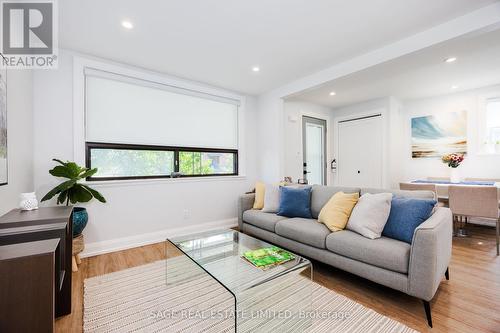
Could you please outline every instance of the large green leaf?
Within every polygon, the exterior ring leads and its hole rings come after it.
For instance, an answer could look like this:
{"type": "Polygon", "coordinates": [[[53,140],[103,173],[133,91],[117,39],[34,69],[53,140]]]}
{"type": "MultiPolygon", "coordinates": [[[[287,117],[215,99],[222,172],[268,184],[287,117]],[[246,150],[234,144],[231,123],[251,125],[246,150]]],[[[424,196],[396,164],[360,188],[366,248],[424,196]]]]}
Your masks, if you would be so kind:
{"type": "Polygon", "coordinates": [[[86,189],[86,188],[79,184],[75,184],[71,189],[69,192],[70,200],[72,204],[74,204],[78,202],[89,202],[93,197],[92,193],[86,189]]]}
{"type": "Polygon", "coordinates": [[[75,163],[73,162],[68,162],[67,161],[66,166],[73,176],[72,178],[78,178],[81,172],[82,172],[82,168],[75,163]]]}
{"type": "Polygon", "coordinates": [[[56,177],[62,177],[70,179],[74,179],[76,177],[75,176],[70,169],[65,166],[57,166],[55,167],[49,171],[50,174],[56,177]]]}
{"type": "Polygon", "coordinates": [[[90,192],[93,196],[96,199],[102,203],[105,203],[106,201],[106,199],[97,191],[85,185],[80,185],[82,186],[90,192]]]}
{"type": "Polygon", "coordinates": [[[52,160],[61,164],[61,165],[66,166],[66,165],[67,164],[59,159],[52,159],[52,160]]]}
{"type": "Polygon", "coordinates": [[[61,191],[57,199],[57,204],[64,204],[66,201],[68,193],[66,189],[65,191],[61,191]]]}
{"type": "Polygon", "coordinates": [[[42,201],[50,200],[53,197],[57,194],[58,194],[62,191],[68,190],[76,184],[76,180],[69,180],[60,184],[46,194],[41,200],[42,201]]]}
{"type": "Polygon", "coordinates": [[[98,168],[93,168],[95,169],[85,169],[86,171],[78,176],[82,179],[86,179],[85,178],[93,176],[98,170],[96,169],[98,168]]]}

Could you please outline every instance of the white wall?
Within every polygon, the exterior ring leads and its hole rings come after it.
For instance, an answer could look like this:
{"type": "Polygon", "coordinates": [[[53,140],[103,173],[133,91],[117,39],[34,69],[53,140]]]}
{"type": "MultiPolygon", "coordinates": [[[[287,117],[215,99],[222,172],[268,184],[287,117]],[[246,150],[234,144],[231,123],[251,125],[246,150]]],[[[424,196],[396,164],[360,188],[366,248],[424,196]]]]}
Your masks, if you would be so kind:
{"type": "Polygon", "coordinates": [[[280,180],[285,176],[284,167],[284,137],[283,114],[283,107],[284,103],[282,99],[275,96],[261,95],[258,99],[258,116],[257,121],[258,143],[259,150],[258,171],[261,180],[270,183],[280,180]]]}
{"type": "MultiPolygon", "coordinates": [[[[246,176],[233,178],[220,176],[215,179],[175,179],[144,181],[134,181],[96,184],[92,185],[105,196],[108,202],[104,204],[94,202],[87,205],[90,217],[89,223],[84,232],[87,254],[94,254],[120,248],[131,247],[164,239],[168,235],[199,231],[219,226],[228,227],[236,224],[238,196],[252,188],[256,178],[257,158],[256,110],[257,102],[255,98],[248,96],[244,113],[245,155],[246,176]]],[[[67,160],[74,160],[73,129],[73,55],[61,50],[59,60],[59,69],[54,71],[37,71],[34,76],[34,124],[35,128],[34,177],[37,193],[40,197],[59,182],[47,173],[53,166],[52,157],[67,160]]]]}
{"type": "Polygon", "coordinates": [[[7,74],[7,115],[8,137],[8,185],[0,186],[0,216],[12,209],[18,207],[20,193],[33,191],[33,125],[32,116],[33,74],[31,70],[9,70],[7,74]]]}
{"type": "Polygon", "coordinates": [[[411,159],[411,127],[410,122],[412,117],[432,115],[442,112],[449,112],[466,110],[468,123],[467,127],[468,153],[465,160],[459,169],[462,177],[487,178],[500,178],[500,155],[484,155],[479,152],[484,136],[480,133],[481,111],[484,98],[494,95],[500,96],[500,86],[490,87],[432,98],[410,101],[403,103],[401,127],[403,131],[401,138],[403,145],[400,159],[400,167],[403,171],[400,180],[408,180],[432,176],[439,177],[449,177],[449,168],[437,158],[431,158],[411,159]]]}
{"type": "MultiPolygon", "coordinates": [[[[329,162],[333,152],[333,142],[330,135],[332,133],[330,117],[333,109],[327,107],[311,103],[300,101],[285,101],[283,118],[284,126],[284,152],[285,156],[284,171],[286,176],[291,176],[294,182],[303,177],[303,155],[302,132],[302,115],[316,116],[328,121],[327,126],[328,139],[327,148],[327,154],[326,161],[329,162]]],[[[332,184],[332,174],[329,168],[327,174],[327,180],[328,184],[332,184]]]]}

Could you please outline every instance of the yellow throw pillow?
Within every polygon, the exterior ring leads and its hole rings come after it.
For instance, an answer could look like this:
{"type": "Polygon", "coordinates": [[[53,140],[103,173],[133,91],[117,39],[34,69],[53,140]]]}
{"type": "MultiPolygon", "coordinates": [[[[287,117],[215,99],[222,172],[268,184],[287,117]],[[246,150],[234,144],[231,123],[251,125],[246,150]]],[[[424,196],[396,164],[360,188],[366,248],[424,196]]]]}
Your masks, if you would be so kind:
{"type": "MultiPolygon", "coordinates": [[[[264,207],[265,189],[265,183],[261,182],[257,182],[255,186],[255,198],[254,202],[253,209],[257,209],[259,210],[263,208],[264,207]]],[[[275,185],[284,186],[290,185],[289,184],[289,183],[282,181],[283,182],[275,183],[275,185]]]]}
{"type": "Polygon", "coordinates": [[[359,193],[352,193],[336,192],[330,199],[327,203],[321,210],[318,219],[319,222],[324,224],[332,231],[338,231],[342,230],[346,227],[351,213],[357,202],[359,198],[359,193]]]}
{"type": "Polygon", "coordinates": [[[265,188],[265,184],[262,182],[257,182],[255,186],[255,200],[254,202],[253,209],[262,209],[264,206],[265,188]]]}

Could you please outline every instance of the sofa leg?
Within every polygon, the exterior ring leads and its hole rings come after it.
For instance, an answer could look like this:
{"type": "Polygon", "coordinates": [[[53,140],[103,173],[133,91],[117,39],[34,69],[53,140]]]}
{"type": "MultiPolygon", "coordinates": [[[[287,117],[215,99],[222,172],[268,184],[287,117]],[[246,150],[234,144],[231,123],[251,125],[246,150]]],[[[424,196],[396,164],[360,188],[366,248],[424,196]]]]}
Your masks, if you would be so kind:
{"type": "Polygon", "coordinates": [[[446,280],[449,280],[449,269],[448,267],[445,273],[445,276],[446,280]]]}
{"type": "Polygon", "coordinates": [[[430,303],[427,301],[423,300],[424,307],[428,324],[431,328],[433,327],[432,322],[431,312],[430,303]]]}

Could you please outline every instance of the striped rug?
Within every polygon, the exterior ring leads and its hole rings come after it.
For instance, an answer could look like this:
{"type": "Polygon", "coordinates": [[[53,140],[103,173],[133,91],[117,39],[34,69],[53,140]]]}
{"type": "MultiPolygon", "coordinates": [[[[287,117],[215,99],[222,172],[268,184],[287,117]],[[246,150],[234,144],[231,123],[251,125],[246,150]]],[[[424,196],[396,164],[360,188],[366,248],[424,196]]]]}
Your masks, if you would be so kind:
{"type": "MultiPolygon", "coordinates": [[[[235,300],[229,292],[191,261],[185,257],[178,257],[87,279],[84,283],[84,333],[103,332],[179,332],[194,333],[199,332],[214,333],[235,332],[235,300]]],[[[316,283],[299,274],[288,274],[278,280],[239,294],[237,306],[238,323],[237,333],[264,332],[280,333],[285,332],[331,333],[336,332],[348,333],[360,332],[417,332],[404,325],[363,306],[316,283]]],[[[231,272],[231,260],[241,260],[230,256],[213,267],[226,267],[226,276],[225,283],[233,287],[241,281],[251,279],[256,269],[249,265],[247,270],[231,272]]]]}

